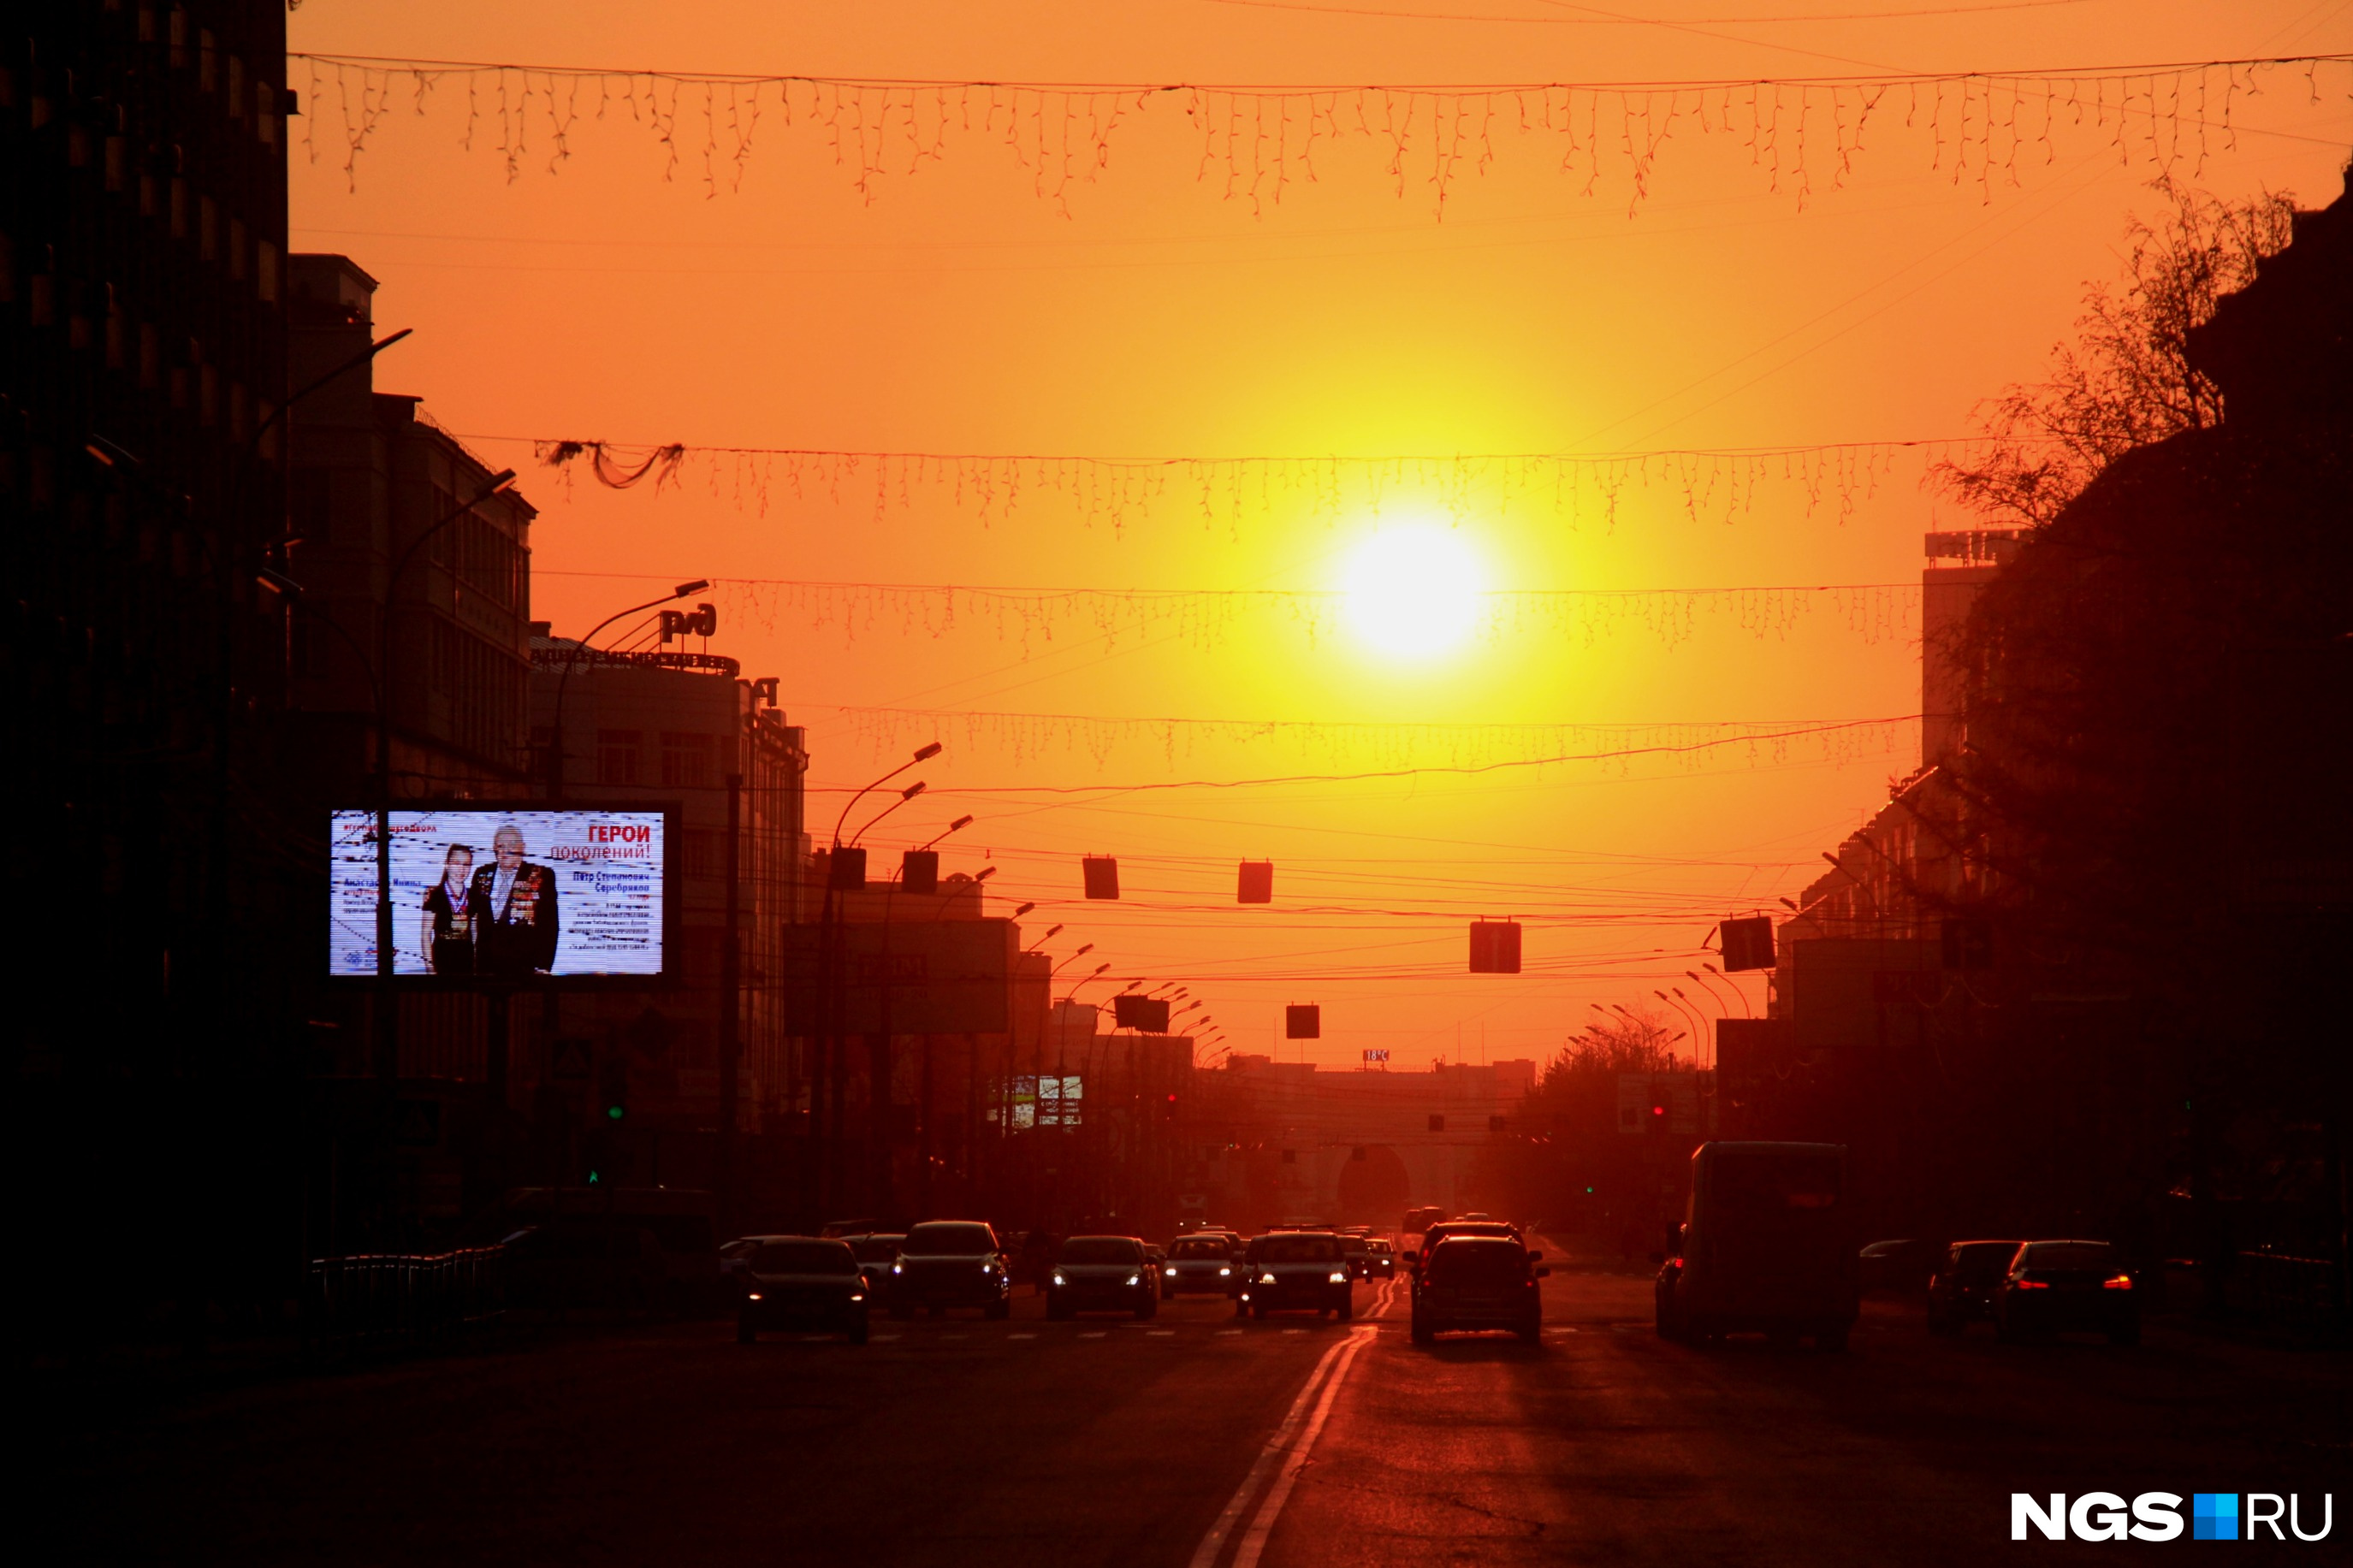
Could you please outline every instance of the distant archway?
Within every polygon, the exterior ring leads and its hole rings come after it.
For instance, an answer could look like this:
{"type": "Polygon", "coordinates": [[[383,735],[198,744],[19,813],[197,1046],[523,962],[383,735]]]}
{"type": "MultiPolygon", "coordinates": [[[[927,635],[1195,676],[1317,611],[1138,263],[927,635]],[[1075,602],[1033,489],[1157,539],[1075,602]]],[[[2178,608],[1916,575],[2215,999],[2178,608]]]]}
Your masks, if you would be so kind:
{"type": "Polygon", "coordinates": [[[1336,1205],[1344,1223],[1395,1226],[1407,1205],[1411,1191],[1407,1165],[1394,1148],[1387,1145],[1366,1146],[1362,1160],[1352,1156],[1342,1164],[1337,1184],[1336,1205]]]}

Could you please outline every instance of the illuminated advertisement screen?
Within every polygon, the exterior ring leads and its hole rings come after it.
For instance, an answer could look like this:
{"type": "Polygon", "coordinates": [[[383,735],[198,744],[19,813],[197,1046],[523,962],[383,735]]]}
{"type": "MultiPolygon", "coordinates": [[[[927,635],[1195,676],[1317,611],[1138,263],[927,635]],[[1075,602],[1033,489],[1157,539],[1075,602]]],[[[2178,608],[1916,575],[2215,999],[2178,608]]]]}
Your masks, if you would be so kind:
{"type": "MultiPolygon", "coordinates": [[[[476,806],[394,810],[388,815],[395,975],[456,984],[600,979],[655,981],[665,973],[668,814],[660,808],[614,809],[476,806]]],[[[334,810],[330,824],[330,974],[342,978],[376,975],[377,850],[374,811],[334,810]]]]}
{"type": "MultiPolygon", "coordinates": [[[[1018,1076],[997,1080],[1004,1124],[1016,1131],[1045,1127],[1072,1127],[1080,1124],[1082,1103],[1081,1077],[1075,1075],[1018,1076]]],[[[999,1120],[1000,1111],[993,1107],[987,1115],[991,1121],[999,1120]]]]}

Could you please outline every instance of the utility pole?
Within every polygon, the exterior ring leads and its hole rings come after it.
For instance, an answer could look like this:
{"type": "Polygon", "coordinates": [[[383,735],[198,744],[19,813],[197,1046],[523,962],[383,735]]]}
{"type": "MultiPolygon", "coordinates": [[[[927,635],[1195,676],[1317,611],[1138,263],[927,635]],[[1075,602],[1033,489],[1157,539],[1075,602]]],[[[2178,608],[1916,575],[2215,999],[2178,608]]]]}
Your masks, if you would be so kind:
{"type": "Polygon", "coordinates": [[[732,1234],[736,1227],[738,1202],[736,1163],[740,1058],[741,976],[741,824],[744,778],[740,772],[732,772],[725,777],[725,824],[723,884],[723,929],[720,981],[721,1001],[719,1041],[718,1210],[723,1229],[732,1234]]]}

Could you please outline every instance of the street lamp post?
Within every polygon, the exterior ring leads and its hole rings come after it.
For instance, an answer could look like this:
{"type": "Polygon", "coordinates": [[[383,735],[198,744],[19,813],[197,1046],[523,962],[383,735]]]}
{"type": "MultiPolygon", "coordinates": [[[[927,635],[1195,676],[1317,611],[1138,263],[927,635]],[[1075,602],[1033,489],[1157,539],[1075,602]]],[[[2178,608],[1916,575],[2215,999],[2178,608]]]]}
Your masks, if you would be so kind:
{"type": "Polygon", "coordinates": [[[547,791],[550,801],[561,800],[565,789],[565,713],[568,683],[584,653],[594,655],[594,638],[613,623],[706,590],[712,585],[710,580],[696,580],[677,584],[672,590],[658,598],[617,611],[599,623],[568,650],[556,687],[550,729],[550,748],[547,762],[547,791]]]}

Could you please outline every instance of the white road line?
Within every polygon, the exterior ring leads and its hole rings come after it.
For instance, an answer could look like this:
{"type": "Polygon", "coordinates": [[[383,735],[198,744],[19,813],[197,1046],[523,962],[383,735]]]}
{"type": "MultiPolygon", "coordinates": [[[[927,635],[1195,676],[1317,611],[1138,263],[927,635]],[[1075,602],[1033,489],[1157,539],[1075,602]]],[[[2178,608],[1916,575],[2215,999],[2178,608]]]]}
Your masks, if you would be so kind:
{"type": "Polygon", "coordinates": [[[1370,1340],[1367,1331],[1352,1332],[1344,1353],[1325,1381],[1312,1417],[1291,1447],[1289,1454],[1235,1554],[1233,1568],[1256,1568],[1271,1530],[1323,1427],[1354,1359],[1370,1340]]]}
{"type": "Polygon", "coordinates": [[[1039,1338],[1039,1334],[1032,1332],[1014,1332],[1007,1336],[1009,1340],[1032,1341],[1039,1338]]]}
{"type": "Polygon", "coordinates": [[[899,1340],[903,1336],[898,1333],[871,1334],[871,1339],[875,1342],[888,1342],[899,1340]]]}
{"type": "Polygon", "coordinates": [[[1212,1568],[1235,1524],[1241,1519],[1248,1504],[1297,1429],[1326,1371],[1350,1342],[1343,1341],[1329,1347],[1314,1368],[1283,1419],[1262,1449],[1243,1481],[1200,1542],[1191,1559],[1188,1568],[1212,1568]]]}
{"type": "Polygon", "coordinates": [[[1152,1330],[1147,1331],[1148,1337],[1173,1337],[1176,1331],[1171,1330],[1152,1330]]]}
{"type": "Polygon", "coordinates": [[[1107,1337],[1106,1331],[1082,1331],[1077,1337],[1083,1339],[1102,1339],[1107,1337]]]}
{"type": "Polygon", "coordinates": [[[1233,1336],[1238,1336],[1243,1331],[1238,1329],[1226,1329],[1213,1331],[1218,1337],[1233,1336]]]}

